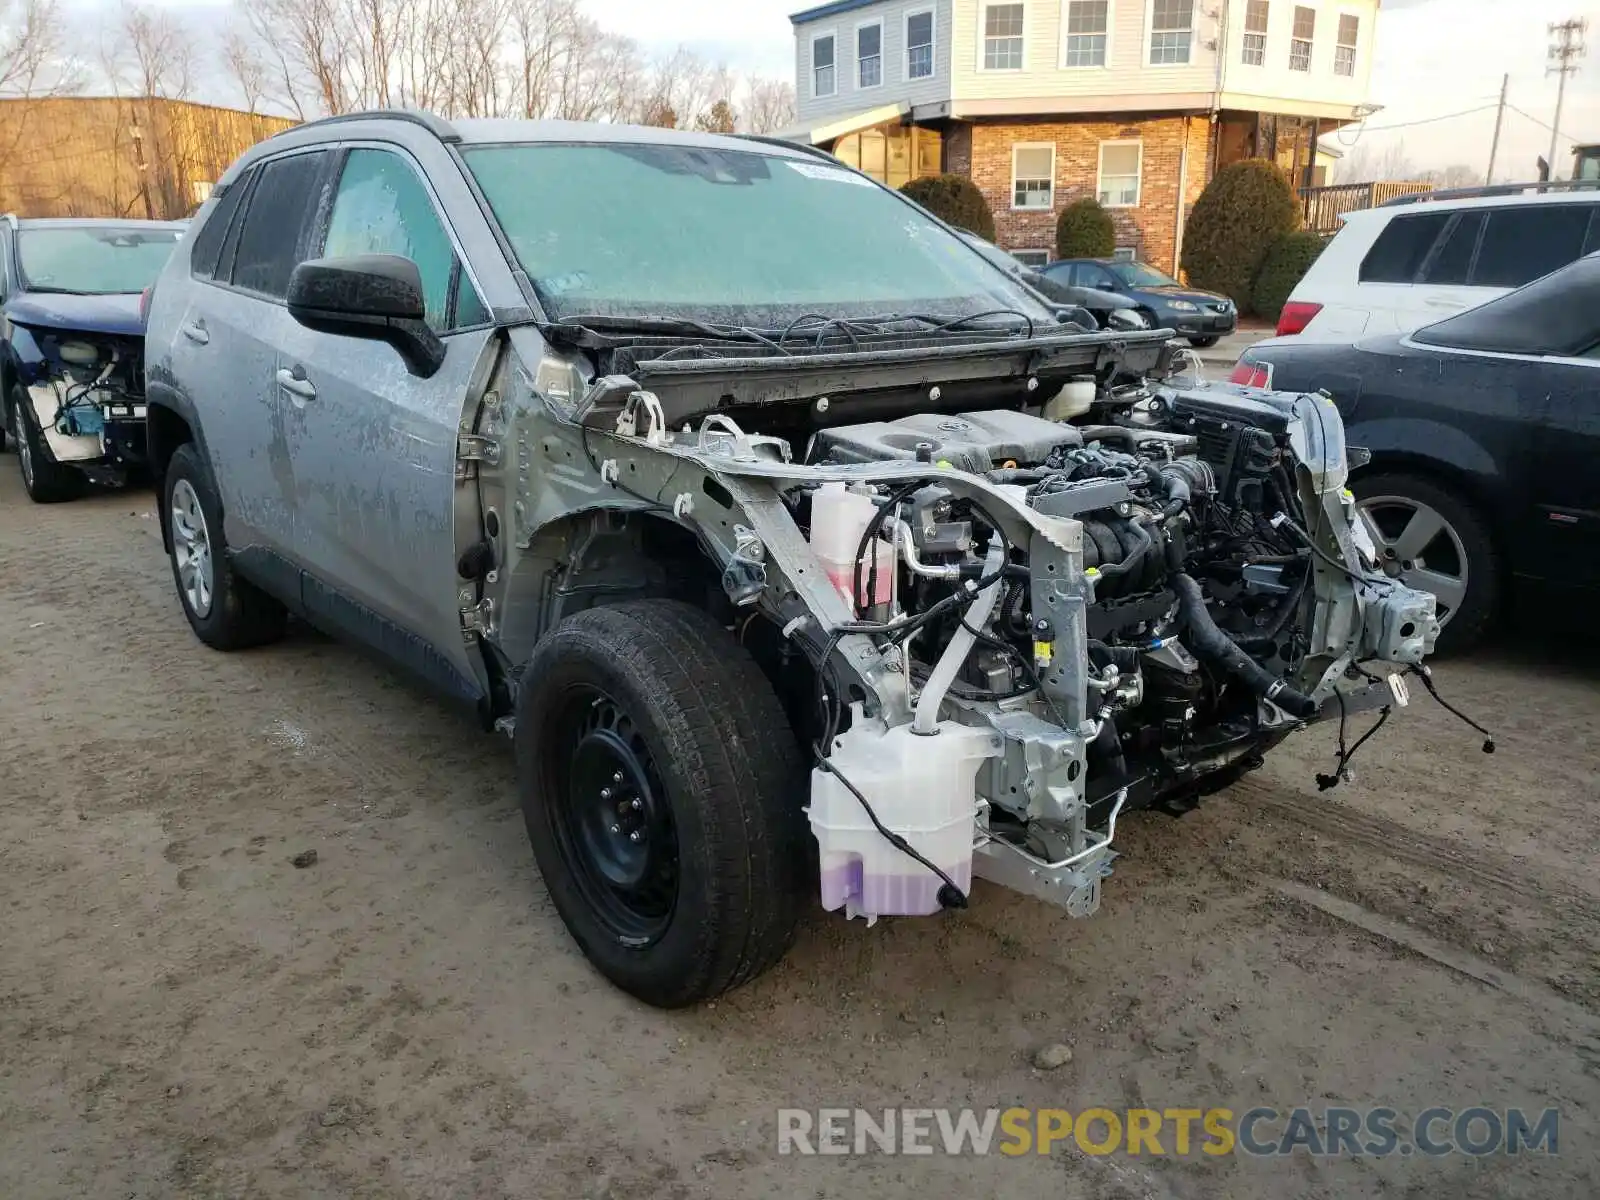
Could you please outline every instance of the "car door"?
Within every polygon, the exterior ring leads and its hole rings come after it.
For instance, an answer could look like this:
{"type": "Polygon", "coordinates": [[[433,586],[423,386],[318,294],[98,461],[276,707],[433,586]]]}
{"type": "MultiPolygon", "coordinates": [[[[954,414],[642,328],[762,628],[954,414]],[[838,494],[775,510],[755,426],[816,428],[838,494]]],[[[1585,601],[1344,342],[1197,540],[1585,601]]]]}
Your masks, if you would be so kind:
{"type": "Polygon", "coordinates": [[[1096,263],[1079,263],[1073,280],[1076,285],[1102,291],[1115,292],[1120,290],[1117,282],[1108,270],[1096,263]]]}
{"type": "Polygon", "coordinates": [[[330,151],[314,149],[267,160],[256,167],[239,199],[240,211],[223,238],[211,276],[189,288],[172,346],[174,375],[186,381],[202,419],[204,443],[222,503],[227,543],[250,572],[292,604],[297,602],[297,576],[290,566],[298,560],[305,535],[285,497],[292,494],[293,466],[276,378],[278,343],[292,324],[284,304],[290,272],[304,256],[315,227],[314,215],[320,180],[330,164],[330,151]]]}
{"type": "Polygon", "coordinates": [[[1537,394],[1543,395],[1543,409],[1535,437],[1537,470],[1532,476],[1535,507],[1535,525],[1527,569],[1554,583],[1600,589],[1600,346],[1579,358],[1549,358],[1538,370],[1537,394]]]}
{"type": "Polygon", "coordinates": [[[303,582],[307,613],[346,632],[408,655],[393,640],[396,629],[426,651],[410,664],[448,688],[463,690],[474,669],[461,640],[454,523],[457,432],[467,398],[486,376],[492,331],[489,318],[434,195],[413,159],[397,146],[357,146],[344,157],[334,189],[320,256],[333,259],[362,254],[396,254],[413,260],[421,275],[429,323],[447,348],[442,368],[427,380],[410,374],[398,353],[384,342],[314,332],[290,320],[279,339],[274,372],[293,474],[282,502],[294,512],[307,579],[303,582]],[[450,662],[444,670],[434,657],[441,652],[450,662]]]}

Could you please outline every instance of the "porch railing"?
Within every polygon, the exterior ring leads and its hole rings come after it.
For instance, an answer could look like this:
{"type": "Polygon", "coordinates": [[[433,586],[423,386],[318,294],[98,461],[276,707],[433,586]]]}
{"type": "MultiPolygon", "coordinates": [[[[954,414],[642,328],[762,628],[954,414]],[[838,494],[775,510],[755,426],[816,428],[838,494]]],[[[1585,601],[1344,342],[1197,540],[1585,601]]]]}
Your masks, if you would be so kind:
{"type": "Polygon", "coordinates": [[[1343,214],[1375,207],[1397,197],[1432,191],[1433,185],[1418,181],[1384,181],[1334,185],[1300,189],[1305,228],[1313,232],[1332,233],[1339,229],[1343,214]]]}

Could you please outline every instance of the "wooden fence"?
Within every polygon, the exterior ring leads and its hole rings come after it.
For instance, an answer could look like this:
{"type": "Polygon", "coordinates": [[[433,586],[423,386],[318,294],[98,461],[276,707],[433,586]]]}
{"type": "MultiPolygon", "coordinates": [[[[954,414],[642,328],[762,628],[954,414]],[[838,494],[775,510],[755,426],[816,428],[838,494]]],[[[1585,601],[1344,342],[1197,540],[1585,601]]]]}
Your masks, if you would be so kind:
{"type": "Polygon", "coordinates": [[[159,98],[69,97],[0,101],[0,212],[13,212],[22,217],[85,216],[173,219],[189,215],[227,168],[249,146],[296,123],[285,118],[159,98]]]}
{"type": "Polygon", "coordinates": [[[1372,208],[1396,197],[1432,191],[1434,185],[1416,181],[1386,181],[1336,185],[1300,189],[1299,194],[1303,204],[1304,226],[1307,230],[1323,233],[1335,233],[1342,225],[1341,218],[1346,213],[1372,208]]]}

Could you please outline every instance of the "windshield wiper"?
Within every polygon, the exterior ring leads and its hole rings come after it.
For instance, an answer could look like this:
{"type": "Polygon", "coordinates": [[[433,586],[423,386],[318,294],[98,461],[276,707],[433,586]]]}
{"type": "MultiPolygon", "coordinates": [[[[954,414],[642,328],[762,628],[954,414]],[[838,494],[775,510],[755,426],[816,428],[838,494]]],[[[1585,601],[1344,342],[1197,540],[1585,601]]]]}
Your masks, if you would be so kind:
{"type": "Polygon", "coordinates": [[[31,294],[54,294],[78,296],[84,296],[104,294],[80,290],[46,285],[34,285],[24,282],[21,291],[31,294]]]}
{"type": "Polygon", "coordinates": [[[860,348],[858,334],[885,333],[888,326],[913,323],[928,327],[918,333],[935,334],[959,330],[987,317],[1012,316],[1026,322],[1028,338],[1033,337],[1035,322],[1027,314],[1013,309],[991,309],[953,319],[918,313],[898,313],[857,317],[840,317],[817,314],[803,314],[782,330],[767,331],[773,334],[779,347],[801,334],[812,339],[814,347],[820,348],[829,331],[836,331],[848,338],[856,349],[860,348]]]}
{"type": "Polygon", "coordinates": [[[564,317],[555,322],[536,323],[542,333],[554,344],[592,346],[597,344],[589,335],[604,334],[674,337],[728,342],[759,343],[781,351],[782,347],[761,332],[747,327],[712,323],[683,318],[623,316],[581,314],[564,317]]]}

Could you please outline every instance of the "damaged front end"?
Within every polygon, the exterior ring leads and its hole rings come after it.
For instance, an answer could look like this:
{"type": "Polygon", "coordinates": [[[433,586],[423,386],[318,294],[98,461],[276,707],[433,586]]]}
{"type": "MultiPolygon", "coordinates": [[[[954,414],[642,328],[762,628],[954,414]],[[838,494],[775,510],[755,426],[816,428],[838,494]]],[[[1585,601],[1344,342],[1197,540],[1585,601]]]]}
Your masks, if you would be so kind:
{"type": "Polygon", "coordinates": [[[20,396],[28,406],[27,415],[39,435],[38,450],[49,463],[76,468],[96,482],[116,484],[126,482],[129,471],[142,465],[146,455],[146,406],[144,390],[142,337],[99,330],[13,325],[11,339],[20,385],[20,396]]]}
{"type": "Polygon", "coordinates": [[[648,583],[648,550],[628,531],[639,524],[676,529],[710,563],[721,613],[784,694],[796,732],[814,752],[807,814],[818,843],[823,906],[871,918],[965,905],[975,875],[1048,900],[1081,917],[1096,911],[1120,816],[1143,807],[1179,811],[1238,778],[1290,732],[1322,717],[1394,705],[1404,689],[1389,676],[1420,667],[1438,631],[1433,598],[1385,577],[1355,521],[1341,417],[1327,399],[1179,380],[1165,335],[1066,332],[1013,337],[823,339],[807,355],[768,355],[742,347],[681,353],[672,338],[599,341],[595,360],[568,358],[542,341],[519,400],[487,405],[471,435],[498,449],[482,493],[491,511],[508,515],[493,552],[498,583],[477,615],[510,662],[564,614],[648,583]],[[611,538],[609,555],[585,554],[611,538]]]}

